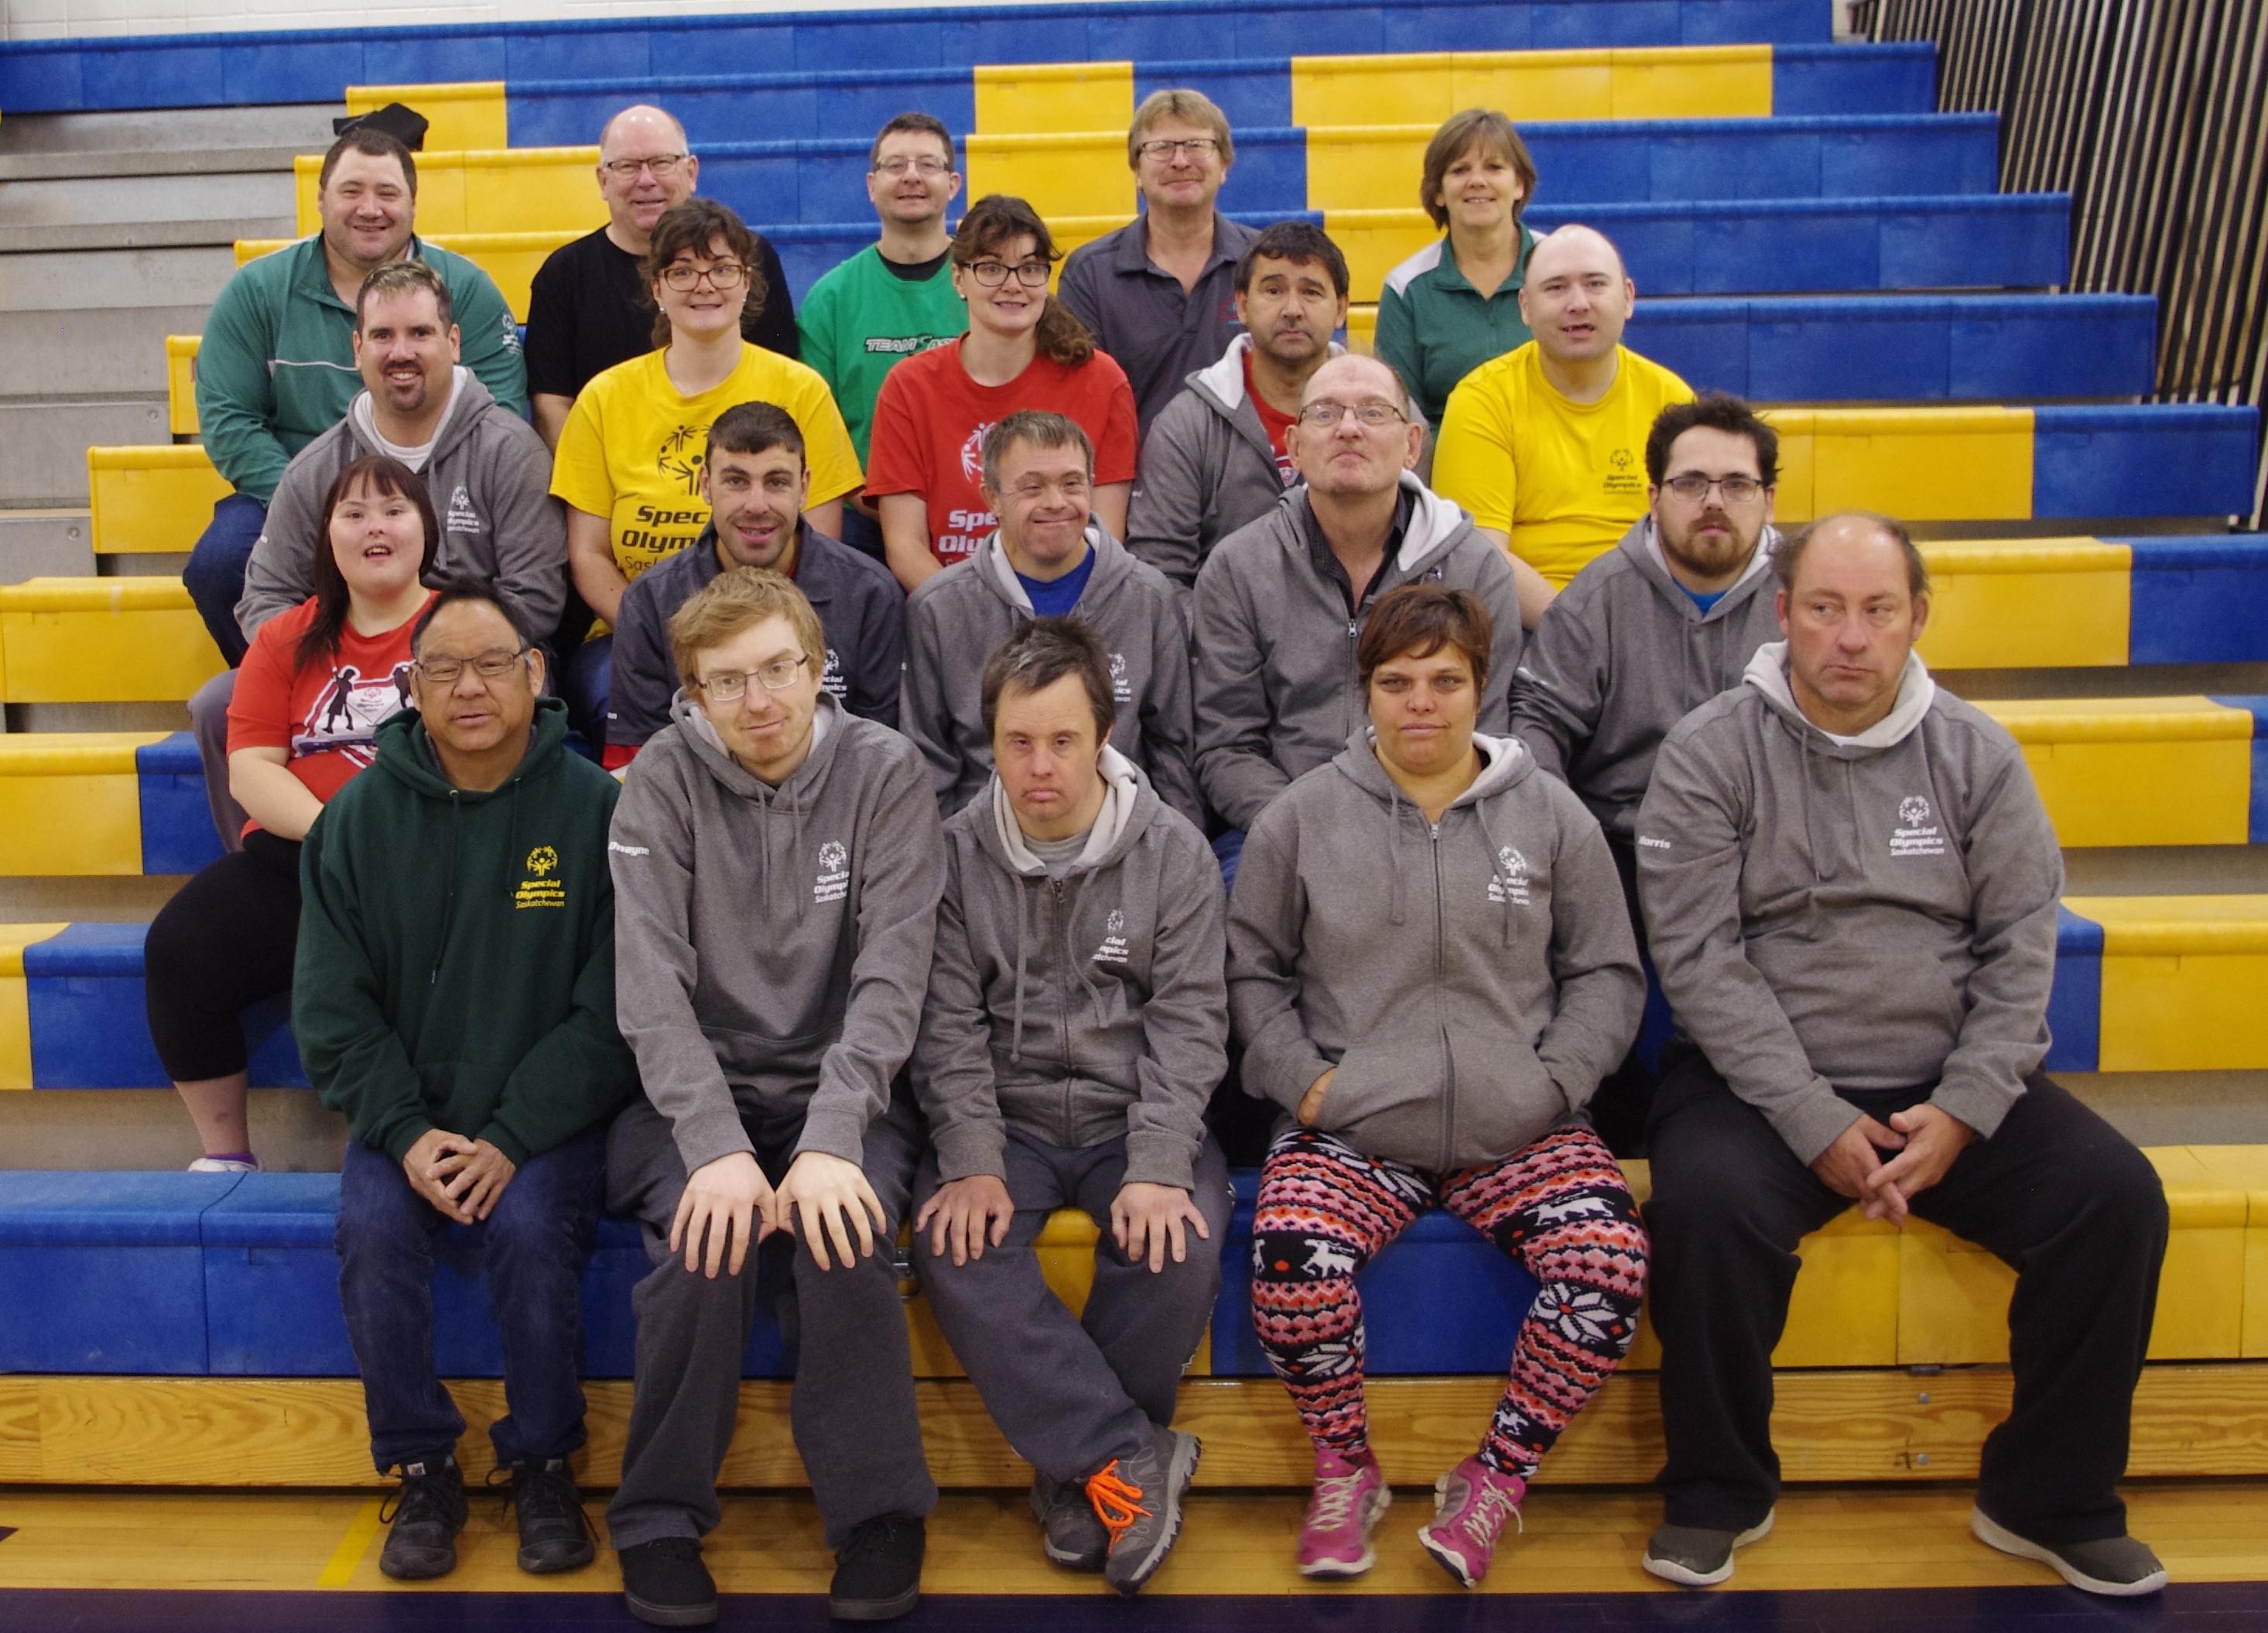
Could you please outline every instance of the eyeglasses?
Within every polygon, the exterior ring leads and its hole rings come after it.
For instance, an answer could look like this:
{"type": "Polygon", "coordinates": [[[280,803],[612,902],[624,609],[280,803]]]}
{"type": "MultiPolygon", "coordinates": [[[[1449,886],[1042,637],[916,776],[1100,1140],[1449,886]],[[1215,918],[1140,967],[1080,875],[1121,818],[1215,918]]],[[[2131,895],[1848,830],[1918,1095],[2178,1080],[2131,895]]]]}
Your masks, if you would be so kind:
{"type": "Polygon", "coordinates": [[[1697,473],[1686,473],[1666,480],[1662,485],[1688,504],[1704,501],[1712,488],[1719,491],[1727,504],[1740,505],[1751,501],[1763,491],[1764,484],[1744,475],[1733,475],[1719,478],[1711,478],[1697,473]]]}
{"type": "Polygon", "coordinates": [[[1049,264],[1043,261],[1028,261],[1012,268],[998,261],[981,261],[968,265],[967,270],[979,285],[987,288],[999,288],[1006,283],[1012,272],[1020,284],[1027,288],[1044,287],[1050,272],[1049,264]]]}
{"type": "Polygon", "coordinates": [[[468,666],[483,681],[499,680],[512,673],[529,648],[522,647],[513,651],[492,649],[470,658],[438,657],[416,660],[412,666],[421,680],[438,687],[456,684],[468,666]]]}
{"type": "Polygon", "coordinates": [[[1138,151],[1144,158],[1154,160],[1169,161],[1178,154],[1185,153],[1193,159],[1201,159],[1217,152],[1220,144],[1215,137],[1207,137],[1195,138],[1148,140],[1138,144],[1138,151]]]}
{"type": "Polygon", "coordinates": [[[896,157],[875,163],[873,172],[895,177],[902,177],[910,172],[925,179],[949,174],[952,166],[946,162],[932,157],[909,158],[896,157]]]}
{"type": "Polygon", "coordinates": [[[754,671],[718,673],[705,680],[693,683],[711,701],[722,704],[740,701],[746,694],[748,682],[753,679],[768,692],[779,692],[795,684],[808,660],[804,654],[780,657],[754,671]]]}
{"type": "Polygon", "coordinates": [[[683,154],[663,154],[644,159],[622,159],[603,162],[600,167],[617,179],[627,181],[634,179],[641,170],[648,171],[658,179],[666,179],[674,175],[689,156],[683,154]]]}
{"type": "Polygon", "coordinates": [[[1344,415],[1352,414],[1365,428],[1382,428],[1396,421],[1407,421],[1407,415],[1395,405],[1378,400],[1369,400],[1355,404],[1320,402],[1307,404],[1299,410],[1298,418],[1300,425],[1317,429],[1328,429],[1336,425],[1344,415]]]}
{"type": "Polygon", "coordinates": [[[705,276],[714,289],[724,291],[740,286],[747,277],[747,269],[739,262],[719,262],[705,267],[678,262],[663,269],[659,275],[661,281],[671,289],[681,292],[692,291],[705,276]]]}

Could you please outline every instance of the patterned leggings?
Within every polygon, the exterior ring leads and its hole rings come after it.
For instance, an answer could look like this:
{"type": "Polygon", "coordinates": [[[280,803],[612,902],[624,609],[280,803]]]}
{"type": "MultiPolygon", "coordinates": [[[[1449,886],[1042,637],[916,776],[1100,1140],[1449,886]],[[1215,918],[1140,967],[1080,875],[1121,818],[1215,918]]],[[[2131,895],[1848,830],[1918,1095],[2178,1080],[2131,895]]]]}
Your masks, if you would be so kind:
{"type": "Polygon", "coordinates": [[[1637,1208],[1606,1145],[1587,1127],[1557,1129],[1500,1164],[1435,1174],[1363,1155],[1328,1133],[1289,1128],[1274,1141],[1263,1168],[1254,1230],[1254,1318],[1258,1340],[1315,1444],[1348,1455],[1367,1447],[1364,1378],[1365,1334],[1356,1273],[1430,1207],[1439,1205],[1479,1230],[1543,1283],[1519,1329],[1507,1385],[1478,1455],[1497,1472],[1528,1479],[1565,1427],[1618,1364],[1636,1336],[1648,1247],[1637,1208]]]}

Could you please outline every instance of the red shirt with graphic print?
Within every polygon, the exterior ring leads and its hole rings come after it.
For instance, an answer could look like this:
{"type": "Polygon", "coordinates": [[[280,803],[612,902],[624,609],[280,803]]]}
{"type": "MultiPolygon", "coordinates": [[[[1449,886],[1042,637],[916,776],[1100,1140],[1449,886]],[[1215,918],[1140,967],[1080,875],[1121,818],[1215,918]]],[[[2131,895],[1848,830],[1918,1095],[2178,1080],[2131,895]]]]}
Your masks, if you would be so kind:
{"type": "Polygon", "coordinates": [[[911,492],[925,499],[932,551],[946,566],[973,553],[998,526],[980,491],[982,440],[991,425],[1020,409],[1062,413],[1081,426],[1095,447],[1097,486],[1133,480],[1138,452],[1138,417],[1132,389],[1122,367],[1100,351],[1087,363],[1070,368],[1040,354],[1014,381],[990,388],[973,381],[960,361],[960,339],[898,362],[884,379],[873,420],[865,490],[870,498],[911,492]]]}
{"type": "Polygon", "coordinates": [[[296,665],[298,644],[315,618],[318,602],[312,599],[261,625],[242,663],[228,712],[228,751],[262,747],[287,750],[289,769],[318,800],[326,803],[374,757],[374,733],[379,725],[409,704],[411,633],[423,606],[394,630],[367,638],[346,625],[330,661],[296,665]]]}
{"type": "Polygon", "coordinates": [[[1279,476],[1287,488],[1299,481],[1298,472],[1288,453],[1286,434],[1296,417],[1278,412],[1257,391],[1254,383],[1251,355],[1248,351],[1243,360],[1244,383],[1247,395],[1254,405],[1270,445],[1279,476]]]}

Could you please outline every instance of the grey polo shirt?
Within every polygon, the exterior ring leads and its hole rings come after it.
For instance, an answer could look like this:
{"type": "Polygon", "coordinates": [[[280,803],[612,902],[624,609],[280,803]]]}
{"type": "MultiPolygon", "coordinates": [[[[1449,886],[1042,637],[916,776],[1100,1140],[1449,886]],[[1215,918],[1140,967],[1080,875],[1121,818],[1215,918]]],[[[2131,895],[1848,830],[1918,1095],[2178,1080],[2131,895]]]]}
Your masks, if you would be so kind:
{"type": "Polygon", "coordinates": [[[1140,431],[1145,437],[1154,418],[1182,388],[1187,375],[1219,359],[1242,327],[1234,314],[1234,263],[1261,231],[1216,212],[1212,255],[1192,290],[1185,294],[1178,278],[1151,262],[1145,218],[1082,246],[1067,258],[1057,285],[1062,300],[1127,374],[1136,398],[1140,431]]]}

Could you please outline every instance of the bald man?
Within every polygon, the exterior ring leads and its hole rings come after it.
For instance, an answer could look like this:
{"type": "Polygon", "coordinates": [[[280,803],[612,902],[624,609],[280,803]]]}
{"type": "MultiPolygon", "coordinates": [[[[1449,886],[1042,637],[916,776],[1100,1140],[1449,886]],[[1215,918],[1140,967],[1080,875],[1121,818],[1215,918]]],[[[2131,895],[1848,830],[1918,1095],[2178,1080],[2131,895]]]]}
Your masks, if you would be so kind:
{"type": "MultiPolygon", "coordinates": [[[[1508,728],[1507,690],[1522,641],[1513,570],[1501,550],[1478,534],[1454,505],[1426,489],[1414,474],[1425,435],[1402,381],[1390,366],[1353,353],[1328,360],[1306,381],[1285,447],[1300,480],[1272,510],[1215,544],[1197,575],[1193,599],[1199,778],[1209,805],[1233,828],[1241,831],[1295,778],[1329,761],[1367,721],[1353,657],[1360,630],[1378,596],[1419,579],[1476,591],[1495,617],[1495,639],[1480,729],[1503,735],[1508,728]]],[[[1231,871],[1241,833],[1215,846],[1231,871]]]]}
{"type": "MultiPolygon", "coordinates": [[[[537,430],[554,450],[573,401],[589,380],[608,368],[652,351],[654,314],[637,269],[660,215],[695,193],[700,167],[681,122],[662,108],[640,104],[614,115],[601,132],[596,178],[610,217],[606,225],[552,252],[534,277],[526,321],[526,351],[531,411],[537,430]]],[[[766,292],[761,303],[752,298],[743,312],[743,334],[747,340],[790,358],[799,358],[798,333],[784,269],[775,248],[759,234],[759,265],[766,292]]]]}
{"type": "Polygon", "coordinates": [[[1974,1242],[2018,1271],[2009,1316],[2013,1405],[1984,1443],[1970,1531],[1987,1546],[2044,1564],[2077,1588],[2113,1596],[2154,1592],[2168,1578],[2149,1548],[2129,1536],[2116,1485],[2126,1461],[2132,1399],[2149,1341],[2169,1216],[2158,1176],[2139,1150],[2043,1073],[2063,868],[2058,842],[2016,741],[1980,710],[1938,689],[1912,648],[1929,612],[1926,567],[1904,529],[1881,516],[1827,517],[1772,553],[1780,640],[1759,647],[1738,684],[1686,716],[1663,740],[1637,823],[1639,892],[1656,966],[1678,1024],[1649,1119],[1652,1322],[1660,1340],[1665,1516],[1642,1560],[1649,1572],[1690,1587],[1731,1577],[1735,1549],[1771,1531],[1780,1473],[1771,1439],[1771,1354],[1787,1316],[1800,1240],[1851,1207],[1896,1223],[1911,1213],[1974,1242]]]}
{"type": "Polygon", "coordinates": [[[1588,563],[1607,551],[1646,512],[1648,486],[1643,458],[1648,432],[1660,410],[1694,395],[1683,379],[1620,344],[1637,293],[1618,250],[1602,233],[1569,225],[1537,241],[1519,299],[1534,340],[1474,370],[1453,390],[1438,437],[1432,478],[1441,495],[1464,506],[1481,531],[1541,575],[1541,582],[1522,581],[1522,619],[1532,629],[1553,595],[1588,563]]]}

